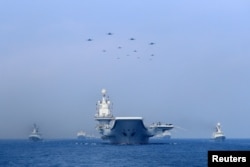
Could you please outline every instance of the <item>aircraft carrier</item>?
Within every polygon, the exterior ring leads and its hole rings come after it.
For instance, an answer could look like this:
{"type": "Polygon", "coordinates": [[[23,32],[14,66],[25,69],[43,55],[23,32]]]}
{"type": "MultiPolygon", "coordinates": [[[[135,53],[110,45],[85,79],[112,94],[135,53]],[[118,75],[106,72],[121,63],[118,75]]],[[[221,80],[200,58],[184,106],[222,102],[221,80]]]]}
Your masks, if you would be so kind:
{"type": "Polygon", "coordinates": [[[102,92],[102,99],[97,102],[96,107],[97,112],[95,115],[95,120],[99,122],[96,128],[99,132],[101,134],[101,138],[104,140],[108,140],[113,144],[144,144],[148,143],[150,137],[152,137],[160,134],[170,130],[175,127],[171,124],[164,124],[160,122],[156,123],[153,124],[149,126],[145,126],[143,122],[143,118],[141,117],[114,117],[112,114],[112,104],[107,95],[106,94],[106,90],[102,88],[101,94],[102,92]]]}

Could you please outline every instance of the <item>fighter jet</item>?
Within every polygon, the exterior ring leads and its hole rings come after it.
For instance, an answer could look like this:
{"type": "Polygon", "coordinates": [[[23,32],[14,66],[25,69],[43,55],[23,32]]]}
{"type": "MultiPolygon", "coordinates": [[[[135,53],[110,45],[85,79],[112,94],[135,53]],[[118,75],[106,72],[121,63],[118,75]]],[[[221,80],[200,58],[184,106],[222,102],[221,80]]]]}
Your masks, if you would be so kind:
{"type": "Polygon", "coordinates": [[[88,39],[87,40],[87,41],[91,41],[94,40],[90,38],[88,39]]]}
{"type": "Polygon", "coordinates": [[[108,35],[112,35],[114,34],[110,32],[108,33],[106,34],[108,35]]]}
{"type": "Polygon", "coordinates": [[[121,49],[123,47],[119,46],[118,45],[118,49],[121,49]]]}
{"type": "Polygon", "coordinates": [[[135,40],[135,38],[130,38],[130,40],[135,40]]]}
{"type": "Polygon", "coordinates": [[[149,45],[154,45],[155,43],[154,42],[150,42],[149,45]]]}

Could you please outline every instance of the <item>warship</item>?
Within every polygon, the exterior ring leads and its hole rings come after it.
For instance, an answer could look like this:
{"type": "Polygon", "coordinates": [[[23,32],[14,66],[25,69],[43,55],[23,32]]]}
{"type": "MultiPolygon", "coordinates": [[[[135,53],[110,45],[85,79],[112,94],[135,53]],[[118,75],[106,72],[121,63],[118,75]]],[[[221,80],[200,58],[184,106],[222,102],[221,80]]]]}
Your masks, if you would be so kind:
{"type": "Polygon", "coordinates": [[[221,129],[221,124],[219,123],[218,122],[215,128],[215,132],[213,132],[212,137],[212,139],[217,140],[225,140],[226,137],[225,136],[223,133],[223,131],[221,129]]]}
{"type": "Polygon", "coordinates": [[[29,136],[29,140],[34,141],[38,141],[42,140],[42,138],[38,128],[36,124],[34,124],[33,127],[33,129],[30,135],[29,136]]]}
{"type": "Polygon", "coordinates": [[[86,139],[86,137],[87,137],[85,132],[82,130],[78,132],[77,135],[77,139],[83,140],[81,139],[86,139]]]}
{"type": "Polygon", "coordinates": [[[149,142],[149,138],[160,134],[170,130],[174,128],[173,124],[158,123],[154,123],[149,126],[145,126],[142,117],[114,117],[112,113],[112,104],[107,95],[106,89],[102,89],[101,94],[102,92],[102,99],[97,102],[96,107],[97,112],[95,115],[95,120],[98,121],[96,128],[101,135],[102,140],[108,140],[110,143],[115,144],[146,144],[149,142]]]}

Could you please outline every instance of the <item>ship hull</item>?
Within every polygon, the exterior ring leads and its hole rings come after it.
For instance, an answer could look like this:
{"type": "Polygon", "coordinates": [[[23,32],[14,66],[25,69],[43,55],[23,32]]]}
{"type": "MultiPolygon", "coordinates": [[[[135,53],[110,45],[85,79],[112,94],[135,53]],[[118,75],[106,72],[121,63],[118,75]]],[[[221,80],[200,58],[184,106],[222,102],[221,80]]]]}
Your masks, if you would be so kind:
{"type": "Polygon", "coordinates": [[[221,133],[214,133],[212,139],[216,140],[217,141],[222,141],[226,139],[225,135],[224,135],[221,133]]]}
{"type": "Polygon", "coordinates": [[[40,136],[36,135],[30,135],[29,138],[29,140],[34,141],[38,141],[42,140],[40,136]]]}
{"type": "Polygon", "coordinates": [[[103,138],[109,139],[112,144],[144,144],[148,143],[149,139],[149,137],[151,137],[153,136],[149,134],[143,123],[142,119],[138,118],[139,119],[134,119],[118,118],[120,119],[116,119],[114,123],[112,128],[110,130],[109,134],[108,134],[103,138]]]}
{"type": "Polygon", "coordinates": [[[171,139],[171,135],[157,135],[152,138],[156,139],[171,139]]]}
{"type": "Polygon", "coordinates": [[[219,136],[212,138],[217,141],[223,141],[227,138],[224,136],[219,136]]]}

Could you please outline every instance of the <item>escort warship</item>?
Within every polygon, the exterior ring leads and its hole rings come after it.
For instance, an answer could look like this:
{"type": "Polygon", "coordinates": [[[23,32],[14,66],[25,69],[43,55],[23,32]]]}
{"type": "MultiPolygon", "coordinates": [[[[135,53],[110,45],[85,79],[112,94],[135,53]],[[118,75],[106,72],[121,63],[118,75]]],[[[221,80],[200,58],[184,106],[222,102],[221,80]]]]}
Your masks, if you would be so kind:
{"type": "Polygon", "coordinates": [[[42,138],[37,126],[36,125],[35,123],[33,126],[33,129],[30,135],[29,136],[29,140],[34,141],[38,141],[42,140],[42,138]]]}
{"type": "Polygon", "coordinates": [[[99,122],[96,128],[99,132],[101,135],[102,140],[107,140],[111,142],[109,143],[116,144],[144,144],[148,143],[150,137],[154,137],[153,136],[162,134],[166,131],[168,131],[175,127],[171,124],[155,123],[149,126],[145,126],[143,122],[143,118],[141,117],[114,117],[112,114],[112,104],[106,94],[106,90],[102,88],[101,94],[102,92],[102,98],[101,100],[97,102],[97,109],[96,107],[97,112],[95,115],[95,120],[99,122]]]}
{"type": "Polygon", "coordinates": [[[218,122],[215,128],[215,132],[213,132],[212,137],[212,139],[217,140],[225,140],[226,137],[225,136],[223,133],[223,131],[221,129],[221,124],[219,123],[218,122]]]}
{"type": "Polygon", "coordinates": [[[82,130],[78,132],[77,135],[77,139],[83,140],[81,139],[86,139],[87,136],[86,133],[82,130]]]}

